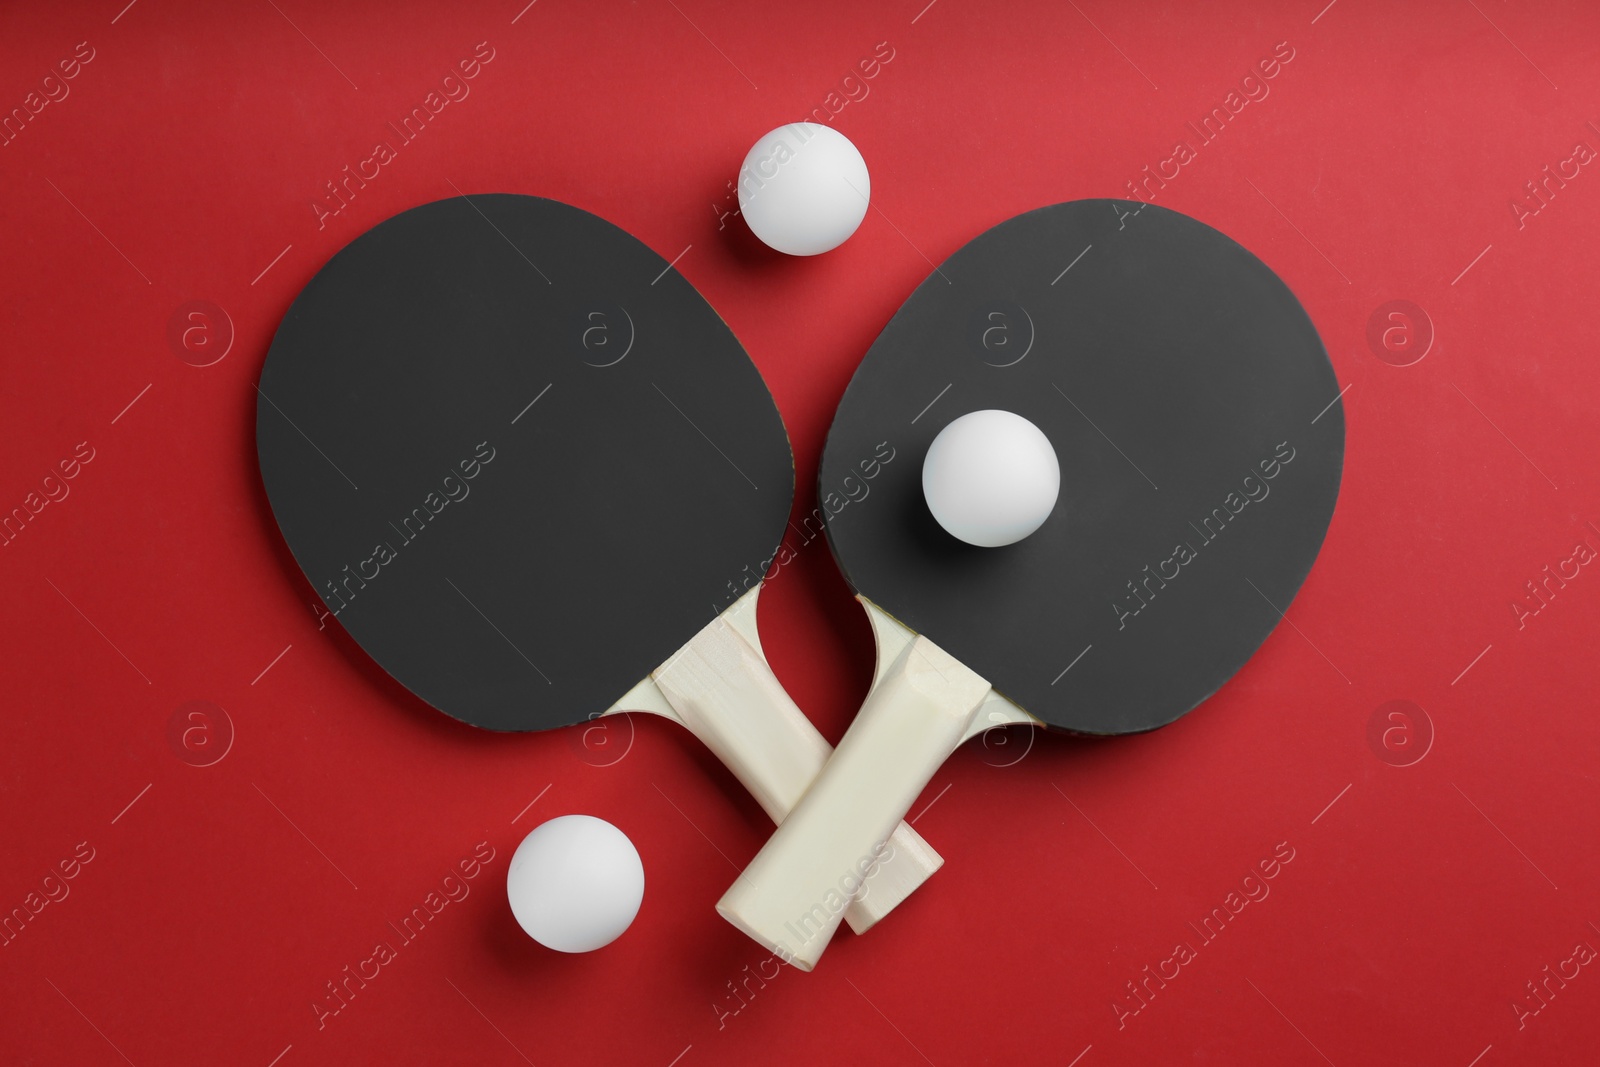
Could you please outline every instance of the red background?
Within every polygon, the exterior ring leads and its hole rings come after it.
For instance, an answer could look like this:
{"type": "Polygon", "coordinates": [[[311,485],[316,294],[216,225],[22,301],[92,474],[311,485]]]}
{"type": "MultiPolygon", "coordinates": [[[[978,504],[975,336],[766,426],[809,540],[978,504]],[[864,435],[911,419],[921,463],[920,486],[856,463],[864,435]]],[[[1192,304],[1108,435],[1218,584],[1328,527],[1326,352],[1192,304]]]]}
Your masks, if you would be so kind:
{"type": "MultiPolygon", "coordinates": [[[[19,908],[81,841],[95,856],[0,954],[0,1060],[27,1063],[557,1063],[878,1062],[1530,1064],[1591,1061],[1600,1031],[1600,974],[1586,966],[1520,1027],[1513,1002],[1583,941],[1600,947],[1594,668],[1600,577],[1586,567],[1520,628],[1510,603],[1598,522],[1594,289],[1600,176],[1586,166],[1520,227],[1510,201],[1580,141],[1600,149],[1600,10],[1577,3],[1112,4],[756,5],[711,2],[420,4],[106,2],[9,5],[0,18],[0,107],[12,109],[85,39],[95,56],[0,154],[4,387],[0,389],[0,509],[9,514],[83,440],[95,457],[0,553],[3,608],[0,909],[19,908]],[[765,958],[711,907],[768,831],[758,807],[688,734],[645,716],[587,747],[570,732],[500,737],[459,725],[410,698],[313,616],[313,595],[276,536],[254,464],[254,384],[274,326],[299,288],[341,245],[394,212],[460,191],[539,193],[603,214],[671,259],[724,315],[763,371],[792,430],[804,514],[831,409],[872,337],[935,262],[1002,218],[1054,201],[1120,194],[1284,40],[1295,58],[1155,199],[1228,232],[1277,270],[1310,310],[1344,384],[1349,446],[1343,494],[1320,560],[1283,625],[1233,681],[1194,715],[1151,735],[1098,743],[1044,736],[966,747],[933,779],[917,824],[948,865],[874,933],[841,937],[815,974],[787,971],[737,1001],[727,987],[765,958]],[[800,261],[765,253],[732,216],[727,183],[757,136],[818,106],[884,40],[895,56],[833,121],[866,155],[877,209],[839,251],[800,261]],[[632,836],[648,869],[645,906],[623,939],[589,956],[545,952],[515,928],[501,888],[510,851],[533,824],[570,811],[607,817],[632,836]],[[472,886],[322,1029],[312,1004],[481,840],[496,854],[472,886]],[[496,58],[323,229],[310,204],[482,40],[496,58]],[[1269,888],[1121,1028],[1113,1002],[1282,841],[1295,851],[1269,888]],[[1422,361],[1396,368],[1367,343],[1368,317],[1394,298],[1419,304],[1437,335],[1422,361]],[[225,359],[196,368],[167,340],[169,318],[190,299],[218,304],[235,332],[225,359]],[[175,709],[197,699],[224,708],[234,741],[213,766],[186,763],[227,733],[215,711],[187,748],[168,737],[175,709]],[[1397,698],[1421,706],[1385,740],[1368,740],[1374,711],[1397,698]]],[[[802,707],[836,741],[869,682],[872,642],[825,549],[813,544],[770,582],[761,617],[769,658],[802,707]]]]}

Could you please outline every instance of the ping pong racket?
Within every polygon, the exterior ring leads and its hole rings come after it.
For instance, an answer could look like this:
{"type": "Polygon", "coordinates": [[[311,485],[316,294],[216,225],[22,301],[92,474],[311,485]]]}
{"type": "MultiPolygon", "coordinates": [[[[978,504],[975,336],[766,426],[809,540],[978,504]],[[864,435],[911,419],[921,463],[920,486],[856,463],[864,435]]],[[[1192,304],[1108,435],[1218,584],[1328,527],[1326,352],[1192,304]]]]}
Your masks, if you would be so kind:
{"type": "MultiPolygon", "coordinates": [[[[831,748],[783,691],[763,657],[755,622],[759,582],[782,538],[793,498],[793,461],[785,428],[766,386],[731,330],[687,281],[644,244],[598,216],[552,200],[516,195],[479,195],[431,202],[382,222],[335,255],[294,300],[274,338],[258,385],[257,440],[261,473],[274,516],[295,558],[327,607],[365,652],[412,694],[459,720],[492,730],[545,730],[629,710],[656,713],[687,726],[723,760],[775,821],[783,818],[825,762],[831,748]]],[[[895,859],[850,910],[851,925],[865,930],[943,862],[908,826],[894,832],[895,859]]]]}
{"type": "Polygon", "coordinates": [[[1215,229],[1173,211],[1121,201],[1087,200],[1050,206],[1006,221],[966,244],[921,284],[872,345],[841,400],[820,462],[820,493],[844,497],[879,441],[919,458],[881,468],[869,496],[830,513],[826,529],[837,561],[870,617],[879,652],[874,686],[840,745],[806,795],[717,905],[726,918],[798,967],[811,969],[827,945],[851,888],[872,871],[879,845],[956,746],[997,723],[1024,723],[1087,734],[1116,735],[1159,728],[1198,706],[1242,666],[1278,624],[1317,556],[1336,503],[1343,464],[1344,424],[1337,381],[1316,330],[1294,295],[1259,259],[1215,229]],[[990,407],[1014,411],[1043,430],[1060,457],[1061,490],[1054,512],[1032,536],[1004,548],[979,548],[956,540],[937,524],[924,501],[919,462],[938,430],[960,415],[990,407]]]}

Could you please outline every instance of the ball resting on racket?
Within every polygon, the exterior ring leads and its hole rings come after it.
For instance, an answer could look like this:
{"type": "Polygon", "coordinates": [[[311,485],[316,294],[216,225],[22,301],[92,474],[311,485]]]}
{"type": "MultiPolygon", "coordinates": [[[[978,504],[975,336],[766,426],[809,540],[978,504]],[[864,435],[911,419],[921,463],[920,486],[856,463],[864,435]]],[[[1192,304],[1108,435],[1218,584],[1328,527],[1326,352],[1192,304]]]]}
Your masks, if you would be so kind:
{"type": "MultiPolygon", "coordinates": [[[[793,497],[793,458],[781,417],[758,371],[723,320],[663,258],[618,227],[569,205],[535,197],[486,194],[451,198],[406,211],[374,227],[333,256],[296,297],[275,335],[258,385],[257,440],[263,483],[285,542],[331,615],[386,672],[423,701],[469,724],[495,730],[540,730],[584,723],[608,709],[652,711],[688,725],[724,760],[775,820],[787,813],[825,761],[829,747],[771,676],[755,634],[755,588],[735,585],[745,573],[761,574],[783,537],[793,497]]],[[[863,929],[939,865],[938,857],[908,828],[897,832],[896,876],[879,880],[848,919],[863,929]]]]}
{"type": "Polygon", "coordinates": [[[1016,543],[1036,531],[1052,513],[1059,492],[1060,472],[1057,456],[1047,436],[1037,426],[1013,412],[992,409],[972,412],[953,420],[941,430],[927,450],[922,467],[923,492],[931,513],[948,534],[978,547],[1000,547],[1016,543]]]}
{"type": "Polygon", "coordinates": [[[1299,301],[1265,264],[1220,232],[1167,209],[1101,200],[1054,205],[1001,223],[960,249],[915,291],[874,342],[841,399],[818,472],[823,488],[845,483],[862,451],[884,440],[914,456],[927,455],[941,426],[998,408],[1026,419],[1065,457],[1060,490],[1073,507],[1055,509],[1027,536],[1001,547],[974,547],[941,528],[914,465],[897,463],[878,474],[871,497],[828,518],[829,545],[869,616],[880,651],[875,685],[828,765],[717,907],[731,922],[802,969],[815,964],[838,925],[837,903],[945,758],[964,740],[1002,722],[1031,723],[1083,734],[1124,734],[1162,727],[1200,705],[1241,668],[1274,630],[1312,567],[1337,502],[1345,444],[1340,390],[1322,343],[1299,301]]]}

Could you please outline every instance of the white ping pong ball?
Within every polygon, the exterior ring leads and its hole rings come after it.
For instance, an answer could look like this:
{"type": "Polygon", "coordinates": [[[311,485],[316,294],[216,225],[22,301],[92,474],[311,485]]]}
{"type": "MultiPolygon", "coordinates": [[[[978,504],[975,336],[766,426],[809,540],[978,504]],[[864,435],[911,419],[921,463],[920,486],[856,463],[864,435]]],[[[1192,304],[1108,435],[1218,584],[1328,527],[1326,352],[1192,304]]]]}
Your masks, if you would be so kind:
{"type": "Polygon", "coordinates": [[[640,909],[644,888],[644,871],[638,852],[623,832],[605,820],[585,815],[566,815],[546,821],[528,834],[514,853],[507,873],[507,889],[510,906],[520,926],[536,941],[554,950],[571,953],[592,951],[611,943],[627,929],[640,909]]]}
{"type": "Polygon", "coordinates": [[[1057,501],[1061,474],[1055,450],[1046,435],[1030,421],[1009,411],[989,409],[972,412],[953,420],[941,430],[927,450],[922,469],[923,491],[931,513],[946,531],[963,542],[982,547],[1010,545],[1029,536],[1045,522],[1057,501]]]}
{"type": "Polygon", "coordinates": [[[855,146],[834,128],[813,123],[795,123],[777,128],[760,139],[747,155],[739,173],[738,196],[742,216],[758,238],[775,250],[797,256],[817,255],[837,247],[855,232],[869,208],[870,184],[866,164],[855,146]]]}

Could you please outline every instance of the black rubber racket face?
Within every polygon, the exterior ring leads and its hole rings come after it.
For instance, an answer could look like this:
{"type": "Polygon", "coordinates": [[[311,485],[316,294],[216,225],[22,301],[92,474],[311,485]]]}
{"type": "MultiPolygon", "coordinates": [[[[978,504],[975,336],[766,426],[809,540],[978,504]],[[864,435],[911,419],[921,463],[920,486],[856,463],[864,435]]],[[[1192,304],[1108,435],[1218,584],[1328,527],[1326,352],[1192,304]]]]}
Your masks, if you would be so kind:
{"type": "Polygon", "coordinates": [[[760,573],[781,539],[793,495],[793,463],[786,432],[769,392],[735,336],[693,288],[643,243],[594,215],[555,201],[516,195],[484,195],[433,202],[385,221],[336,254],[296,299],[275,336],[261,377],[256,436],[263,479],[278,524],[299,564],[340,623],[386,671],[429,704],[471,724],[502,730],[543,729],[578,722],[607,708],[733,601],[741,571],[760,573]]]}
{"type": "Polygon", "coordinates": [[[1338,384],[1317,332],[1293,294],[1262,262],[1226,236],[1182,214],[1123,201],[1093,200],[1054,205],[1006,221],[960,249],[916,290],[872,346],[840,402],[819,470],[831,544],[848,581],[860,593],[988,679],[997,690],[1051,725],[1084,733],[1115,734],[1158,728],[1194,708],[1237,671],[1275,628],[1316,558],[1335,506],[1343,462],[1344,424],[1338,384]],[[988,407],[1011,410],[1033,421],[1051,439],[1061,466],[1061,491],[1054,513],[1036,533],[1011,547],[976,548],[957,541],[936,524],[923,499],[920,465],[932,438],[955,417],[988,407]],[[898,457],[889,464],[872,464],[886,446],[898,457]]]}

